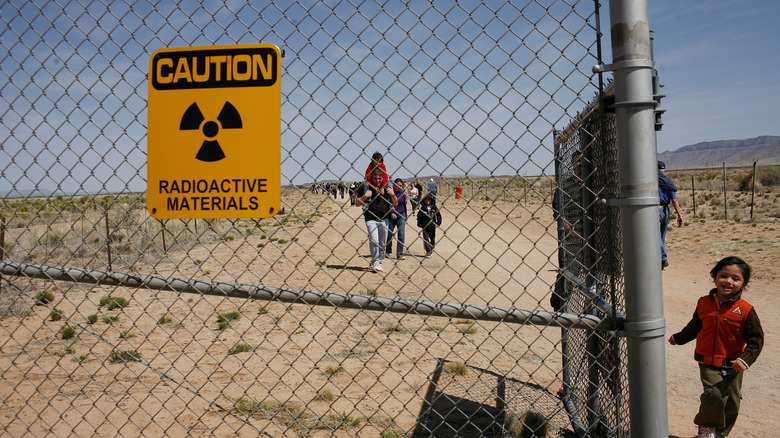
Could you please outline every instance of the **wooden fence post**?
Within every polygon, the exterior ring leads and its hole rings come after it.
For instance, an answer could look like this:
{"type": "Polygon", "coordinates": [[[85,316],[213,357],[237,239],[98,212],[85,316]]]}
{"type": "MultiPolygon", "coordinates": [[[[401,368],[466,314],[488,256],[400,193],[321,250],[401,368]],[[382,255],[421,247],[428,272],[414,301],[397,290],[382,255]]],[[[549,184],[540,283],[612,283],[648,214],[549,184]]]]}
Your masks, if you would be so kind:
{"type": "Polygon", "coordinates": [[[728,216],[727,195],[727,188],[726,181],[727,183],[726,174],[726,164],[727,163],[723,162],[723,182],[724,204],[724,220],[728,220],[728,216]]]}
{"type": "Polygon", "coordinates": [[[108,263],[108,271],[113,271],[112,266],[111,243],[110,231],[109,220],[109,213],[108,208],[105,211],[106,238],[107,253],[108,263]]]}
{"type": "Polygon", "coordinates": [[[163,249],[164,253],[168,250],[166,249],[165,230],[165,221],[161,219],[160,221],[161,225],[161,231],[162,237],[163,249]]]}
{"type": "Polygon", "coordinates": [[[755,186],[756,179],[757,161],[754,161],[753,166],[753,179],[752,184],[751,199],[750,218],[751,222],[753,220],[754,204],[755,191],[756,185],[755,186]]]}
{"type": "Polygon", "coordinates": [[[694,177],[692,174],[691,177],[692,190],[693,208],[693,216],[695,219],[696,215],[696,205],[695,190],[695,186],[694,177]]]}

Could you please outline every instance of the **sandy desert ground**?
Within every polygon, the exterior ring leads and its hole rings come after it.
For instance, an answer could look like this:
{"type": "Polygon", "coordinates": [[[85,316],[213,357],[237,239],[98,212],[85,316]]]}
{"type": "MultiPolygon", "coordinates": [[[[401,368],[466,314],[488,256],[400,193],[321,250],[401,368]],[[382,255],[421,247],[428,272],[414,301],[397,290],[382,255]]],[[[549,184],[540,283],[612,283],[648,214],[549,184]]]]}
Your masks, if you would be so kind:
{"type": "MultiPolygon", "coordinates": [[[[513,371],[512,378],[523,379],[522,370],[534,370],[533,381],[554,387],[556,367],[543,364],[561,362],[554,345],[558,337],[542,329],[480,323],[476,335],[454,329],[443,319],[343,311],[338,313],[327,308],[269,303],[259,312],[257,302],[139,290],[59,286],[61,298],[53,305],[75,320],[102,311],[97,301],[108,293],[130,296],[132,305],[121,311],[122,320],[115,324],[96,324],[59,354],[50,354],[61,343],[55,323],[47,322],[49,309],[38,306],[25,319],[4,318],[0,332],[17,339],[3,341],[0,362],[4,381],[16,384],[0,391],[7,405],[0,408],[0,420],[14,436],[25,429],[31,434],[69,434],[68,425],[51,419],[66,418],[76,434],[168,435],[206,433],[222,436],[254,434],[238,417],[224,416],[206,400],[226,401],[261,394],[315,401],[324,389],[335,388],[343,396],[330,405],[321,401],[310,404],[315,412],[347,412],[349,395],[369,391],[372,397],[356,408],[363,413],[378,409],[384,414],[374,419],[377,429],[411,430],[414,423],[393,417],[401,412],[417,413],[419,392],[440,358],[466,358],[470,368],[513,371]],[[152,366],[112,364],[105,360],[115,344],[139,350],[152,366]],[[238,310],[244,317],[222,332],[215,329],[216,314],[238,310]],[[525,335],[536,339],[530,357],[522,345],[502,343],[501,339],[523,339],[525,335]],[[335,363],[347,371],[332,379],[322,372],[335,363]],[[229,355],[225,352],[243,341],[254,351],[229,355]],[[160,315],[170,315],[174,324],[159,324],[160,315]],[[28,397],[36,409],[20,407],[28,397]],[[377,403],[392,394],[391,403],[377,403]],[[111,421],[91,419],[92,413],[111,421]]],[[[288,246],[274,245],[260,233],[170,256],[170,264],[154,267],[175,277],[271,284],[278,283],[337,292],[420,298],[420,285],[425,285],[425,299],[548,309],[549,285],[554,281],[554,229],[544,225],[552,211],[537,201],[520,208],[506,203],[447,199],[444,208],[445,228],[434,259],[422,259],[422,243],[414,225],[407,226],[407,242],[413,255],[402,261],[387,260],[384,275],[368,272],[366,236],[359,210],[339,200],[323,210],[317,221],[276,230],[274,236],[294,242],[288,246]],[[525,291],[513,297],[507,290],[525,291]]],[[[683,196],[685,225],[669,232],[670,267],[663,272],[667,335],[680,329],[690,319],[697,297],[706,294],[712,284],[708,272],[717,260],[731,254],[746,258],[755,271],[745,298],[757,307],[767,338],[763,354],[746,375],[741,415],[732,437],[770,437],[780,425],[771,403],[780,388],[776,362],[780,349],[773,339],[780,328],[780,301],[772,286],[780,276],[780,221],[768,216],[754,222],[693,219],[689,204],[683,196]]],[[[692,345],[667,346],[666,358],[670,437],[693,437],[697,432],[692,420],[698,406],[700,386],[692,345]]],[[[272,436],[284,436],[283,430],[267,429],[272,436]]],[[[336,435],[353,436],[346,428],[336,435]]],[[[263,419],[250,419],[257,424],[268,425],[263,419]]],[[[329,436],[320,431],[311,436],[329,436]]]]}

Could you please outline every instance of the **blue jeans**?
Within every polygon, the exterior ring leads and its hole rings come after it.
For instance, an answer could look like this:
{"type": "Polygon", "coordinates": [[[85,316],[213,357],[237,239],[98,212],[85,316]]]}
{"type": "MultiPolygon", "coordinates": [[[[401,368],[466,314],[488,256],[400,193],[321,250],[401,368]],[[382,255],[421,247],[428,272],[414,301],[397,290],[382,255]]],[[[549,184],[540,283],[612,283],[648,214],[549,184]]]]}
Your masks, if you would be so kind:
{"type": "Polygon", "coordinates": [[[394,228],[398,228],[397,235],[396,257],[400,257],[404,254],[405,236],[405,226],[406,218],[398,214],[396,220],[388,219],[389,224],[386,250],[387,254],[392,253],[392,241],[394,228]]]}
{"type": "Polygon", "coordinates": [[[667,253],[665,247],[665,243],[666,235],[670,217],[670,210],[668,206],[661,206],[659,209],[660,224],[661,240],[661,252],[662,260],[667,260],[667,253]]]}
{"type": "Polygon", "coordinates": [[[436,236],[436,226],[431,226],[423,228],[423,238],[426,255],[431,255],[435,246],[436,236]]]}
{"type": "Polygon", "coordinates": [[[387,240],[388,230],[388,219],[378,221],[372,220],[366,220],[366,226],[368,231],[370,247],[371,261],[371,265],[379,264],[381,265],[385,258],[385,248],[387,240]]]}

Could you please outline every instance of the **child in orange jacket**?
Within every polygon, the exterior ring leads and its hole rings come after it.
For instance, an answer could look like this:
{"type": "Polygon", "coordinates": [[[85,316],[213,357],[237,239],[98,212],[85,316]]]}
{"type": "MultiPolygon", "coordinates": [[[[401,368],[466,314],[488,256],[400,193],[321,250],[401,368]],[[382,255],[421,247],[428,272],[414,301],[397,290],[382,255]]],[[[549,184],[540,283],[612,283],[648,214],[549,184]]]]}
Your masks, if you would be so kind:
{"type": "Polygon", "coordinates": [[[699,363],[703,391],[699,411],[693,421],[699,426],[699,437],[718,438],[728,436],[735,423],[739,412],[743,374],[755,361],[763,348],[764,336],[760,321],[753,306],[742,299],[742,293],[749,281],[752,268],[739,257],[727,257],[718,262],[710,273],[716,287],[707,295],[699,299],[693,317],[684,329],[668,338],[671,345],[681,345],[696,339],[694,357],[699,363]]]}

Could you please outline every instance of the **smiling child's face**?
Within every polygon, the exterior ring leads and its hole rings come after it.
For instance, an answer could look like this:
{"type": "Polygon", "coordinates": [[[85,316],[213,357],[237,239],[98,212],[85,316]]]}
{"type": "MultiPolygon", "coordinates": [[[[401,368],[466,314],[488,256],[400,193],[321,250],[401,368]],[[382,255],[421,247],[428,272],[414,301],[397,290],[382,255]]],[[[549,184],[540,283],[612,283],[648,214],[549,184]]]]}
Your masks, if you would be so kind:
{"type": "Polygon", "coordinates": [[[715,276],[714,281],[717,291],[718,299],[722,301],[731,298],[740,292],[744,286],[744,275],[741,268],[736,265],[726,265],[715,276]]]}

